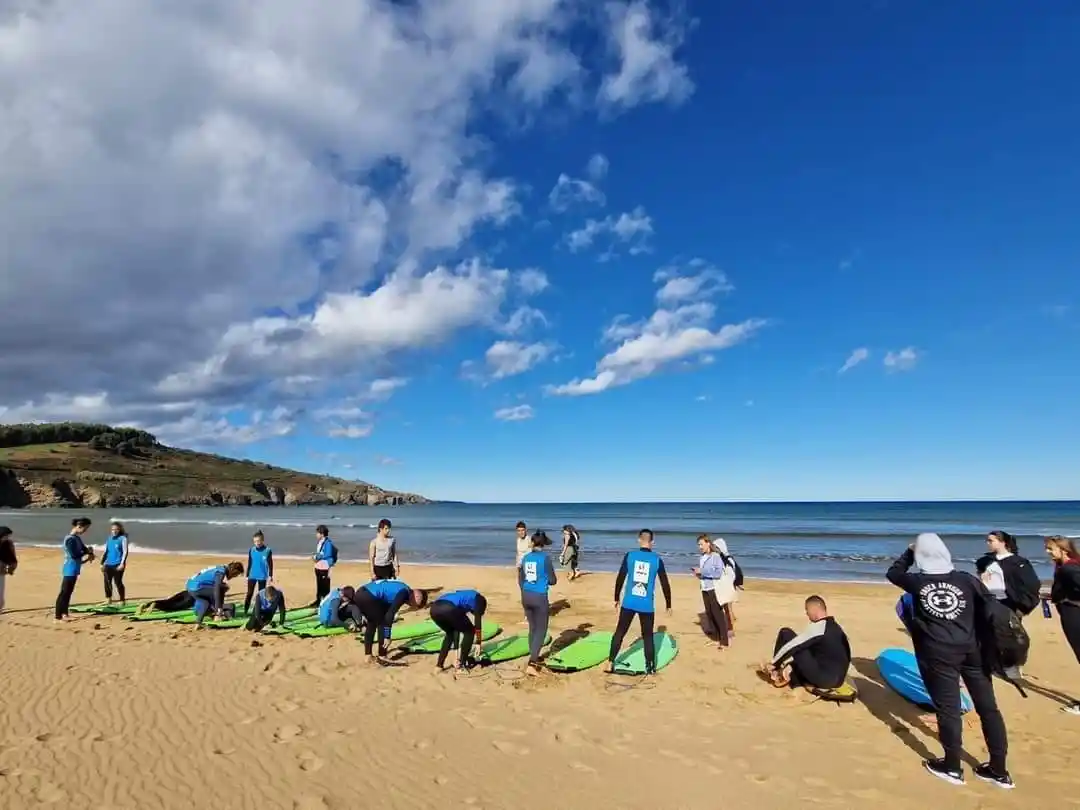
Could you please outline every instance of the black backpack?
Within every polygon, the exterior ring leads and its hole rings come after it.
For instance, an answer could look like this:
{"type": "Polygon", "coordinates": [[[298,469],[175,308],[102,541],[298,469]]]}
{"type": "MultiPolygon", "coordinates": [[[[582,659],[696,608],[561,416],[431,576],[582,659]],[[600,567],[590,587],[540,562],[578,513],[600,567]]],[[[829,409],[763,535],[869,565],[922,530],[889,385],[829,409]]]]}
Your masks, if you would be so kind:
{"type": "Polygon", "coordinates": [[[336,565],[339,557],[339,553],[338,549],[336,545],[332,545],[331,551],[331,555],[332,563],[336,565]]]}
{"type": "Polygon", "coordinates": [[[1027,697],[1022,685],[1005,674],[1005,669],[1023,666],[1027,661],[1030,648],[1030,638],[1023,626],[1020,616],[1003,603],[993,598],[986,600],[984,617],[985,621],[980,639],[984,665],[994,673],[999,675],[1016,687],[1023,697],[1027,697]]]}
{"type": "Polygon", "coordinates": [[[1041,581],[1030,561],[1017,555],[1003,559],[1000,563],[1005,577],[1006,597],[1019,612],[1026,616],[1032,612],[1040,605],[1041,581]]]}

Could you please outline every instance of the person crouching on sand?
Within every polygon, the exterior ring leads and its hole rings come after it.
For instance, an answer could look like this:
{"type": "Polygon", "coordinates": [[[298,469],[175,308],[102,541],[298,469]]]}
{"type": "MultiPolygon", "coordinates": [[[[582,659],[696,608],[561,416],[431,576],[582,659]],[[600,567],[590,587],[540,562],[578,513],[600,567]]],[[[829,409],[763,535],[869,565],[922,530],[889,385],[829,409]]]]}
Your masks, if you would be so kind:
{"type": "Polygon", "coordinates": [[[829,613],[824,598],[814,595],[805,599],[804,610],[811,625],[799,635],[789,627],[781,628],[777,635],[773,658],[760,669],[776,687],[808,687],[826,690],[838,688],[845,681],[852,659],[850,643],[843,629],[829,613]]]}
{"type": "Polygon", "coordinates": [[[699,579],[705,615],[715,630],[718,649],[723,650],[729,646],[727,617],[716,596],[716,585],[722,580],[726,568],[722,557],[712,544],[708,535],[703,534],[698,537],[698,550],[701,555],[698,566],[690,570],[699,579]]]}

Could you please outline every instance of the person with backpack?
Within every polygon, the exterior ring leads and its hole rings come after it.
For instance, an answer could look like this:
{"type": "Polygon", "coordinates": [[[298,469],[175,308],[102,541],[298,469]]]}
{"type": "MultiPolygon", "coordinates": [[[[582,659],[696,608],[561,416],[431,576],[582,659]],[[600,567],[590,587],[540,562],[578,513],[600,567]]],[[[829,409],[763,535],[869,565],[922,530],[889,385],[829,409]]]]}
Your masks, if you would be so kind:
{"type": "Polygon", "coordinates": [[[991,666],[1024,693],[1018,681],[1022,676],[1021,668],[1026,662],[1030,642],[1022,625],[1022,619],[1040,605],[1041,582],[1030,561],[1019,555],[1016,537],[1002,530],[994,530],[987,534],[988,552],[976,561],[976,569],[984,585],[1000,606],[1007,608],[1014,616],[995,609],[996,605],[990,605],[987,614],[995,654],[990,662],[991,666]]]}
{"type": "Polygon", "coordinates": [[[980,580],[971,574],[955,570],[948,547],[936,533],[923,533],[887,570],[886,579],[912,597],[911,635],[920,674],[935,708],[944,757],[924,760],[922,765],[931,774],[954,785],[963,785],[961,696],[960,681],[966,686],[981,724],[990,759],[973,770],[977,778],[1009,790],[1015,786],[1007,769],[1007,733],[1003,717],[997,705],[991,678],[985,669],[978,633],[986,603],[994,600],[980,580]],[[915,565],[918,572],[909,571],[915,565]]]}
{"type": "Polygon", "coordinates": [[[317,546],[312,558],[314,562],[314,571],[316,583],[316,597],[309,607],[318,608],[326,596],[330,594],[331,582],[331,576],[330,569],[338,562],[338,550],[329,535],[329,528],[325,525],[321,524],[316,527],[317,546]]]}
{"type": "Polygon", "coordinates": [[[724,566],[723,576],[715,584],[714,593],[717,601],[723,609],[728,627],[728,641],[735,636],[735,621],[734,604],[739,598],[739,592],[743,586],[743,572],[729,551],[725,540],[721,537],[715,537],[711,542],[712,546],[722,559],[724,566]]]}
{"type": "MultiPolygon", "coordinates": [[[[1064,634],[1079,664],[1080,662],[1080,552],[1073,540],[1060,536],[1046,538],[1045,547],[1054,565],[1054,577],[1050,592],[1049,599],[1057,609],[1064,634]]],[[[1080,715],[1080,701],[1075,701],[1062,710],[1068,714],[1080,715]]]]}

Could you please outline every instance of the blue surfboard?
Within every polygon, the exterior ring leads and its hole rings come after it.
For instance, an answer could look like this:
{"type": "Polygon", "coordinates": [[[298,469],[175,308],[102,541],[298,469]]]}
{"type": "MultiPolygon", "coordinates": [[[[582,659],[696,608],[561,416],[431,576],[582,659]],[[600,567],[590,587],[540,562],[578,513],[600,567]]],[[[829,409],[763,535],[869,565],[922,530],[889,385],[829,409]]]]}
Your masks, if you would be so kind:
{"type": "MultiPolygon", "coordinates": [[[[901,696],[921,707],[933,710],[933,703],[926,689],[913,653],[907,650],[898,648],[888,648],[879,653],[876,664],[885,682],[901,696]]],[[[961,712],[965,713],[974,709],[969,695],[961,689],[961,712]]]]}

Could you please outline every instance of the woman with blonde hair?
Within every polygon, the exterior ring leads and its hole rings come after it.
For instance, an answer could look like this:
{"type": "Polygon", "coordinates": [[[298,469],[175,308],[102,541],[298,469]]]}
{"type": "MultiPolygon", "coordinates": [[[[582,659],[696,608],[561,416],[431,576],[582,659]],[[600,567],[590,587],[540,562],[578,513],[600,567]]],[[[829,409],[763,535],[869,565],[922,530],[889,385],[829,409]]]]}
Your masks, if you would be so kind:
{"type": "Polygon", "coordinates": [[[717,647],[722,650],[728,647],[729,643],[728,635],[729,631],[726,614],[717,599],[716,590],[725,575],[726,567],[722,556],[713,545],[707,534],[701,534],[697,539],[698,549],[701,555],[698,566],[690,570],[700,582],[705,615],[716,631],[717,647]]]}
{"type": "MultiPolygon", "coordinates": [[[[1049,599],[1057,608],[1063,632],[1079,664],[1080,662],[1080,554],[1073,540],[1060,536],[1046,538],[1045,547],[1054,565],[1054,576],[1049,599]]],[[[1080,715],[1080,700],[1064,708],[1063,711],[1075,715],[1080,715]]]]}

